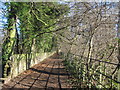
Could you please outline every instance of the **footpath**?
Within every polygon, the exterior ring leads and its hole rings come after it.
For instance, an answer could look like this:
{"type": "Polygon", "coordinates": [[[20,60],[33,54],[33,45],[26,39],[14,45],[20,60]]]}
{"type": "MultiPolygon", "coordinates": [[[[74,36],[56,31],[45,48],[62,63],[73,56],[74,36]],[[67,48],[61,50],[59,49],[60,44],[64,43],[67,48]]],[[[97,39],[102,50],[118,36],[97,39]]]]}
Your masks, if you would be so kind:
{"type": "Polygon", "coordinates": [[[69,78],[69,74],[68,73],[65,69],[63,64],[63,60],[58,58],[60,57],[59,56],[55,54],[54,55],[46,59],[38,64],[35,65],[29,69],[25,71],[19,75],[8,82],[9,83],[4,84],[2,90],[34,90],[49,89],[47,90],[52,89],[52,90],[55,89],[66,89],[64,90],[69,89],[73,87],[68,83],[69,78]]]}

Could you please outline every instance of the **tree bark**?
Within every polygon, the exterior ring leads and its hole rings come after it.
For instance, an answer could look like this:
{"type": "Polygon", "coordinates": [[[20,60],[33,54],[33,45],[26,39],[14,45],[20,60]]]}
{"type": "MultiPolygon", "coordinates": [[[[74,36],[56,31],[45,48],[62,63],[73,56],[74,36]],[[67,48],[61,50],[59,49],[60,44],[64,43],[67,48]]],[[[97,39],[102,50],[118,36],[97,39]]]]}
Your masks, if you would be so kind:
{"type": "MultiPolygon", "coordinates": [[[[120,83],[120,6],[117,7],[119,7],[119,15],[118,28],[117,32],[118,31],[117,33],[118,37],[118,60],[119,64],[118,69],[118,80],[120,83]]],[[[118,90],[120,90],[120,84],[118,84],[118,90]]],[[[120,1],[119,4],[120,5],[120,1]]]]}
{"type": "Polygon", "coordinates": [[[3,48],[3,52],[2,50],[3,54],[2,53],[3,57],[3,64],[4,72],[2,73],[4,73],[3,77],[4,77],[8,76],[10,68],[10,57],[13,53],[14,49],[13,51],[14,47],[13,49],[15,42],[16,28],[15,27],[16,21],[16,17],[15,13],[14,6],[11,5],[9,12],[10,13],[8,19],[8,24],[7,37],[5,41],[4,40],[3,48]]]}

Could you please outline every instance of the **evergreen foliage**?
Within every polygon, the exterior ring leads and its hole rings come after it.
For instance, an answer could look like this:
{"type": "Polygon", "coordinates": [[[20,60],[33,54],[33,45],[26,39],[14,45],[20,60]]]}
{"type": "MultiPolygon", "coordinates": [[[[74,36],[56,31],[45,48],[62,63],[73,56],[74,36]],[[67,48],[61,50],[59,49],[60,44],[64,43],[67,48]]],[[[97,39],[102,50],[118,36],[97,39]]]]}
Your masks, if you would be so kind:
{"type": "Polygon", "coordinates": [[[68,10],[68,6],[63,6],[62,4],[50,2],[29,2],[12,2],[8,3],[5,3],[5,4],[7,8],[7,15],[6,13],[7,20],[8,22],[6,26],[7,32],[7,36],[5,42],[4,40],[3,49],[3,59],[4,67],[3,65],[4,71],[4,76],[8,76],[5,74],[9,71],[6,69],[10,68],[10,64],[13,63],[10,61],[10,57],[15,54],[28,54],[30,57],[32,53],[48,52],[52,52],[50,51],[53,50],[55,42],[56,42],[54,38],[55,38],[54,33],[51,33],[58,27],[56,27],[60,17],[62,17],[68,10]]]}

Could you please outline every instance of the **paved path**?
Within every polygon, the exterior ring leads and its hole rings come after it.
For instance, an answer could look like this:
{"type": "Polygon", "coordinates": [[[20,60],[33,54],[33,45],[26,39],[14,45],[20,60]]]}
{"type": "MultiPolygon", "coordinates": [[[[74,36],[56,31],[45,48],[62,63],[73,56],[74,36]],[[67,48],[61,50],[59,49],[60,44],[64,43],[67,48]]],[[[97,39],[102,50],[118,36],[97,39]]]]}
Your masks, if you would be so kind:
{"type": "Polygon", "coordinates": [[[57,59],[58,57],[54,55],[55,56],[46,59],[40,63],[35,65],[36,66],[31,67],[30,69],[25,71],[13,79],[3,86],[3,90],[8,90],[8,89],[12,90],[16,90],[20,89],[25,90],[23,89],[33,90],[50,89],[56,89],[60,88],[58,89],[67,88],[71,88],[71,86],[67,81],[69,78],[69,76],[64,67],[62,61],[64,60],[60,59],[57,59]]]}

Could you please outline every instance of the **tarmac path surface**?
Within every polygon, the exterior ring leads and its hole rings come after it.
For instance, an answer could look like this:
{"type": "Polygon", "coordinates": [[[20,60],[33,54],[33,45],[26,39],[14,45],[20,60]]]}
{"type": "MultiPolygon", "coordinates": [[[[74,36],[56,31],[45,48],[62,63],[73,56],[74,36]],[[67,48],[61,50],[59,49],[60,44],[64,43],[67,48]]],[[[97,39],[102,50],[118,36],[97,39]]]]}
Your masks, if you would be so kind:
{"type": "Polygon", "coordinates": [[[60,57],[56,55],[56,54],[46,59],[38,64],[35,65],[29,69],[25,71],[16,77],[10,80],[8,83],[4,84],[2,90],[31,90],[52,89],[52,90],[55,89],[68,89],[72,88],[72,84],[71,86],[68,82],[69,78],[69,74],[68,73],[65,69],[63,64],[63,60],[58,58],[60,57]]]}

